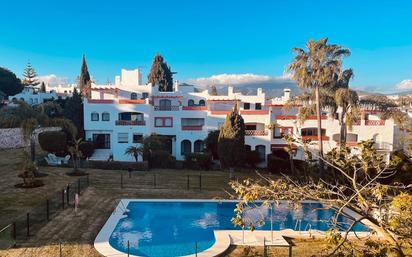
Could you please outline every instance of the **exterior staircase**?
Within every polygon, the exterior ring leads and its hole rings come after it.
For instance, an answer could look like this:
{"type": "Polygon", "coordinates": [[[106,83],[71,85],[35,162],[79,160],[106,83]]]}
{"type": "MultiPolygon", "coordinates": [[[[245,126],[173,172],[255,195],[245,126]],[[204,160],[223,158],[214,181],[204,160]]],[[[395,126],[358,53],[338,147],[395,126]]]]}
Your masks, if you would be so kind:
{"type": "Polygon", "coordinates": [[[110,157],[112,154],[111,150],[109,149],[95,149],[94,153],[93,154],[89,159],[91,161],[107,161],[110,157]]]}

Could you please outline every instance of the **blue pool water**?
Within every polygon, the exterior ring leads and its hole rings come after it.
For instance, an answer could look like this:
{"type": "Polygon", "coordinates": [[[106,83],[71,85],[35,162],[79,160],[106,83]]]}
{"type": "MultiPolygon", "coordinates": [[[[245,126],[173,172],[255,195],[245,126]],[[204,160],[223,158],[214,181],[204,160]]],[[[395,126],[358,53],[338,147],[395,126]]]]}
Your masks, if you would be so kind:
{"type": "MultiPolygon", "coordinates": [[[[131,201],[127,207],[130,211],[127,217],[121,219],[116,226],[110,237],[109,242],[111,246],[120,251],[127,252],[127,241],[130,245],[130,254],[141,256],[156,257],[166,257],[190,255],[195,253],[195,247],[196,241],[198,253],[212,247],[215,242],[213,230],[229,230],[240,229],[231,223],[236,203],[232,202],[148,202],[131,201]]],[[[333,214],[333,210],[319,209],[323,206],[318,203],[303,203],[300,209],[296,210],[286,203],[273,208],[272,217],[274,230],[287,229],[295,229],[298,220],[302,220],[300,227],[302,231],[310,225],[312,229],[326,231],[329,226],[328,221],[333,214]]],[[[270,230],[270,209],[263,208],[259,210],[254,210],[252,214],[247,214],[250,221],[264,216],[266,221],[264,226],[256,229],[270,230]]],[[[367,228],[361,225],[356,225],[354,231],[367,231],[367,228]]],[[[343,216],[341,221],[345,222],[343,216]]]]}

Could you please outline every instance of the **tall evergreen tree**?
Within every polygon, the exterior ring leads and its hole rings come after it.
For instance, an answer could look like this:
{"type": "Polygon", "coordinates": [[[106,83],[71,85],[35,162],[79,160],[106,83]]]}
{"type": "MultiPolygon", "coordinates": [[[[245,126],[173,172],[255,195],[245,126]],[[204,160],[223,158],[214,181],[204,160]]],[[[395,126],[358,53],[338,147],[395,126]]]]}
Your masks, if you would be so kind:
{"type": "Polygon", "coordinates": [[[72,96],[66,99],[66,101],[64,105],[64,109],[63,113],[64,117],[70,120],[71,120],[78,130],[79,136],[83,136],[84,127],[83,118],[83,105],[81,93],[80,93],[75,89],[72,96]]]}
{"type": "Polygon", "coordinates": [[[23,88],[23,86],[20,80],[14,73],[9,70],[5,68],[0,67],[0,91],[1,91],[6,94],[6,96],[14,95],[20,92],[23,88]]]}
{"type": "Polygon", "coordinates": [[[153,61],[150,72],[148,76],[148,82],[153,84],[151,85],[153,86],[157,86],[159,87],[159,91],[173,91],[173,72],[171,72],[170,68],[164,60],[164,59],[160,54],[156,54],[153,60],[153,61]]]}
{"type": "Polygon", "coordinates": [[[81,94],[87,98],[90,98],[91,96],[91,80],[90,75],[88,71],[87,63],[86,62],[85,55],[83,55],[82,62],[82,64],[79,79],[79,87],[81,94]]]}
{"type": "Polygon", "coordinates": [[[28,62],[28,63],[25,69],[24,68],[23,77],[24,77],[23,82],[24,85],[27,86],[31,85],[32,86],[38,86],[40,83],[37,78],[38,76],[35,70],[32,66],[30,62],[28,62]]]}
{"type": "Polygon", "coordinates": [[[40,91],[40,92],[44,92],[42,93],[46,92],[46,87],[44,82],[41,82],[40,91]]]}
{"type": "Polygon", "coordinates": [[[216,86],[212,85],[211,88],[210,96],[211,95],[217,96],[218,94],[216,86]]]}
{"type": "Polygon", "coordinates": [[[245,130],[244,121],[242,117],[238,112],[238,106],[236,105],[233,111],[227,116],[225,121],[223,125],[220,130],[218,141],[218,153],[219,157],[222,167],[226,168],[230,168],[231,172],[233,167],[239,166],[243,163],[244,157],[245,130]]]}

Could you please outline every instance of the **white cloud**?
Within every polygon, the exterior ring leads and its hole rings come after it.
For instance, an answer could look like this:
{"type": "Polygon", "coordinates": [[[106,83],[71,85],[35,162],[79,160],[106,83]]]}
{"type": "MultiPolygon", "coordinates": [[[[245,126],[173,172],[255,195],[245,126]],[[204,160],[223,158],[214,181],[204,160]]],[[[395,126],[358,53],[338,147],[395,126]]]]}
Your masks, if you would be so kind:
{"type": "Polygon", "coordinates": [[[197,86],[205,88],[205,87],[213,85],[218,86],[237,85],[254,84],[258,83],[259,84],[267,82],[269,83],[275,81],[290,81],[290,75],[286,74],[282,76],[278,77],[273,77],[265,75],[259,75],[251,73],[247,73],[243,74],[223,74],[213,75],[209,77],[204,77],[192,79],[187,80],[187,83],[196,85],[197,86]]]}
{"type": "Polygon", "coordinates": [[[39,81],[44,82],[44,83],[49,85],[50,86],[56,86],[60,84],[64,84],[63,85],[68,83],[68,78],[66,77],[61,77],[54,74],[50,74],[41,76],[38,77],[39,81]]]}
{"type": "Polygon", "coordinates": [[[401,90],[407,90],[412,89],[412,80],[410,79],[407,79],[403,80],[399,83],[396,85],[396,89],[401,90]]]}

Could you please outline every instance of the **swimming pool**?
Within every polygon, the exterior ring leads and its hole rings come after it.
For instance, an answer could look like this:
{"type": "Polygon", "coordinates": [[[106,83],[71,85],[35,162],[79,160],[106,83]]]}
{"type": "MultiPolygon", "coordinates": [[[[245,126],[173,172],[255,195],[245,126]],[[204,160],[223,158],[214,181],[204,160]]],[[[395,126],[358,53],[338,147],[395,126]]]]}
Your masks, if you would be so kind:
{"type": "MultiPolygon", "coordinates": [[[[216,243],[214,230],[238,230],[242,228],[236,227],[231,223],[236,203],[232,201],[208,201],[198,200],[194,201],[172,200],[157,201],[149,200],[128,200],[122,207],[119,203],[118,210],[129,209],[128,215],[122,215],[105,231],[110,235],[108,239],[110,246],[120,252],[127,253],[129,243],[129,251],[131,255],[153,257],[185,256],[204,251],[216,243]]],[[[272,212],[269,208],[264,208],[251,210],[245,214],[249,220],[254,221],[264,218],[266,224],[256,229],[261,230],[271,230],[271,216],[273,230],[292,229],[305,230],[309,227],[315,230],[326,231],[329,226],[329,219],[334,214],[333,210],[321,209],[322,204],[314,202],[304,202],[299,210],[293,209],[287,202],[274,207],[272,212]]],[[[366,231],[369,229],[362,225],[356,225],[354,231],[366,231]]],[[[345,218],[341,217],[340,222],[346,222],[345,218]]]]}

